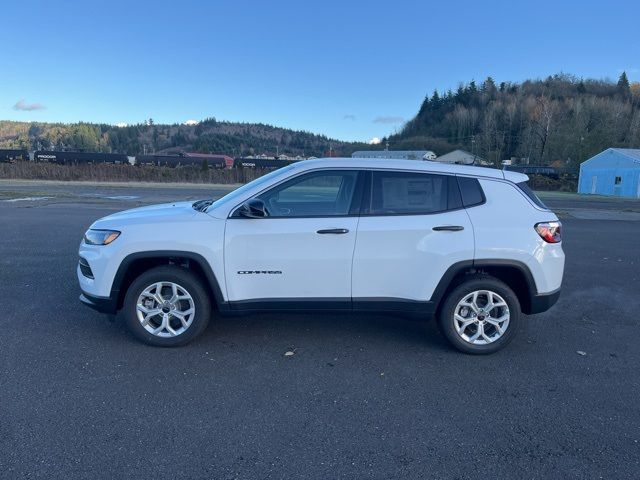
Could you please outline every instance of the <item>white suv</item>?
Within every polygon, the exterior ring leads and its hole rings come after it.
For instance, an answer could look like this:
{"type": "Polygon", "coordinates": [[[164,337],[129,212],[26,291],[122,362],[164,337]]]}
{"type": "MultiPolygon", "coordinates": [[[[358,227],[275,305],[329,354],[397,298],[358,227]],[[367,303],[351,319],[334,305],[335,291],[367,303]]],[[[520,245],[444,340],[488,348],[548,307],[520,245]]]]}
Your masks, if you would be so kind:
{"type": "Polygon", "coordinates": [[[436,315],[443,333],[456,348],[467,353],[491,353],[505,346],[515,336],[522,313],[531,314],[548,310],[559,298],[564,266],[559,220],[528,188],[524,174],[484,168],[412,161],[336,158],[303,161],[272,172],[215,201],[207,200],[142,207],[111,215],[96,221],[86,233],[79,250],[78,276],[84,304],[111,315],[121,310],[133,335],[150,344],[162,346],[183,345],[200,334],[207,326],[213,309],[220,314],[272,310],[303,310],[407,312],[423,316],[436,315]]]}

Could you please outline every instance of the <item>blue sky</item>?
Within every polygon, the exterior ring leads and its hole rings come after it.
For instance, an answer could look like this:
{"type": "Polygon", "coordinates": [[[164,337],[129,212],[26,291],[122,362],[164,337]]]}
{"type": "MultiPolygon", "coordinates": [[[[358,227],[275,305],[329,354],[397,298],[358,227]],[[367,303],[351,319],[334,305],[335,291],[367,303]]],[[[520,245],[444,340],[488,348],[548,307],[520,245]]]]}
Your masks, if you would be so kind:
{"type": "Polygon", "coordinates": [[[367,140],[391,133],[416,113],[424,96],[436,89],[442,91],[473,79],[479,82],[490,75],[498,82],[541,77],[562,71],[583,77],[616,78],[625,69],[631,80],[640,80],[639,2],[633,1],[438,2],[416,1],[201,1],[136,1],[82,2],[14,0],[0,4],[0,119],[73,122],[138,123],[151,116],[156,122],[181,122],[213,116],[221,120],[260,122],[318,133],[345,140],[367,140]]]}

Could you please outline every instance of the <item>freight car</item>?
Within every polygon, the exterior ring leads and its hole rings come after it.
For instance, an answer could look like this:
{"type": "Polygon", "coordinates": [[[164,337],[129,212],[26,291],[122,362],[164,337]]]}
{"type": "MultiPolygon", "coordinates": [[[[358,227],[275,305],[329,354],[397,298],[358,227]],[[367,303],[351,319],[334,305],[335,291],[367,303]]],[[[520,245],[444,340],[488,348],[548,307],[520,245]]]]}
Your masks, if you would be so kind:
{"type": "Polygon", "coordinates": [[[196,167],[202,167],[205,161],[210,168],[224,168],[228,165],[223,155],[214,155],[192,156],[194,154],[185,154],[181,155],[136,155],[135,164],[139,166],[161,166],[174,168],[187,166],[196,167]]]}
{"type": "Polygon", "coordinates": [[[127,156],[123,154],[100,153],[78,152],[41,151],[36,151],[34,154],[34,161],[38,163],[73,164],[93,164],[97,163],[120,164],[129,164],[127,156]]]}
{"type": "Polygon", "coordinates": [[[15,149],[0,149],[0,163],[14,163],[20,160],[29,160],[29,155],[27,150],[15,149]]]}
{"type": "Polygon", "coordinates": [[[234,159],[228,156],[219,154],[193,153],[184,153],[184,157],[191,159],[199,159],[201,165],[206,161],[209,167],[216,168],[233,168],[234,164],[234,159]]]}

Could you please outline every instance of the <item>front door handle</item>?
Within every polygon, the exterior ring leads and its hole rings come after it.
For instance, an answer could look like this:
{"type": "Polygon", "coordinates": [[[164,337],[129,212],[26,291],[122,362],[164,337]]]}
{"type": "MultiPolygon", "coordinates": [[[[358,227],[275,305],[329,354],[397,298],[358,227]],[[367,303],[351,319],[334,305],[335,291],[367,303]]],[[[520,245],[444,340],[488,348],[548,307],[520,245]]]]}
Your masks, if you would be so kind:
{"type": "Polygon", "coordinates": [[[318,234],[345,234],[349,232],[349,230],[344,228],[334,228],[330,229],[322,229],[317,231],[318,234]]]}
{"type": "Polygon", "coordinates": [[[460,231],[464,230],[464,226],[437,226],[432,228],[432,230],[437,231],[460,231]]]}

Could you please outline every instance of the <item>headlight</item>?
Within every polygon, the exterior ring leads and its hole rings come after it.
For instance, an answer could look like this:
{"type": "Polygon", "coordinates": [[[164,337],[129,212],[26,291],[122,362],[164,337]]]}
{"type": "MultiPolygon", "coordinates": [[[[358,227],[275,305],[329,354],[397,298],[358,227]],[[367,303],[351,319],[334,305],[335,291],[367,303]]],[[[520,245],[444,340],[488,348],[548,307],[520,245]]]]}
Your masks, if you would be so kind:
{"type": "Polygon", "coordinates": [[[117,239],[121,232],[113,230],[107,230],[89,229],[85,234],[84,238],[84,242],[89,245],[107,245],[111,243],[116,239],[117,239]]]}

